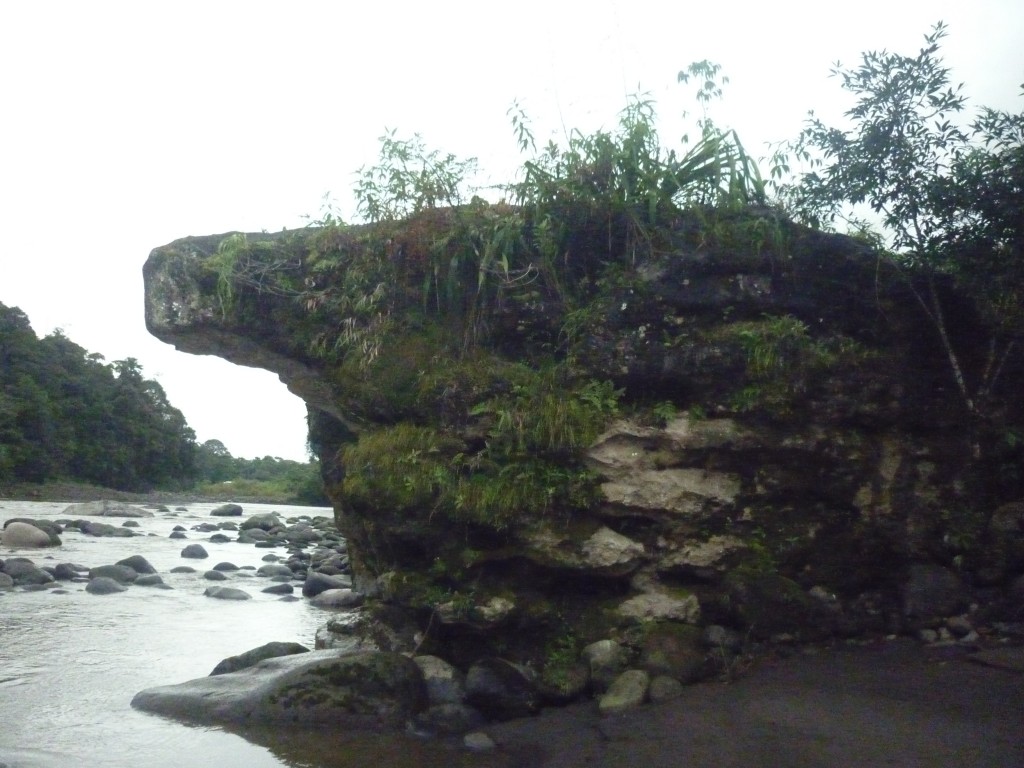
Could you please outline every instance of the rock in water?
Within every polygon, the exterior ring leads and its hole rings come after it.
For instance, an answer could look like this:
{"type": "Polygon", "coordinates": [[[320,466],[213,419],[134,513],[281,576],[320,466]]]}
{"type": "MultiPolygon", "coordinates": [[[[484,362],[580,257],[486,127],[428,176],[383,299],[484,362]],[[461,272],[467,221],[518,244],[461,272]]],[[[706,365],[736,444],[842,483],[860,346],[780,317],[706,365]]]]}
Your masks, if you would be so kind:
{"type": "Polygon", "coordinates": [[[48,584],[56,580],[51,574],[38,567],[31,561],[25,558],[10,558],[3,562],[3,572],[12,579],[14,585],[22,586],[41,585],[48,584]]]}
{"type": "Polygon", "coordinates": [[[268,532],[281,525],[281,520],[276,513],[270,512],[251,516],[239,526],[241,530],[260,529],[268,532]]]}
{"type": "Polygon", "coordinates": [[[156,569],[152,566],[146,558],[140,555],[134,555],[118,561],[115,565],[126,566],[132,569],[139,574],[152,574],[156,573],[156,569]]]}
{"type": "Polygon", "coordinates": [[[181,551],[181,557],[195,559],[204,559],[209,556],[205,548],[198,544],[189,544],[181,551]]]}
{"type": "Polygon", "coordinates": [[[129,584],[135,581],[138,577],[138,573],[133,569],[124,565],[104,565],[89,570],[88,575],[91,581],[100,577],[104,577],[112,579],[120,584],[129,584]]]}
{"type": "Polygon", "coordinates": [[[110,594],[127,591],[127,588],[111,577],[104,576],[100,576],[90,580],[86,587],[86,591],[91,594],[110,594]]]}
{"type": "Polygon", "coordinates": [[[64,511],[65,515],[75,517],[83,515],[93,516],[133,518],[154,517],[153,513],[131,504],[115,501],[106,500],[80,503],[69,505],[64,511]]]}
{"type": "Polygon", "coordinates": [[[241,654],[226,658],[217,664],[211,673],[211,676],[225,674],[250,667],[266,659],[309,652],[308,648],[297,643],[291,642],[271,642],[241,654]]]}
{"type": "MultiPolygon", "coordinates": [[[[13,522],[6,526],[0,536],[0,542],[4,547],[17,548],[39,548],[53,546],[50,536],[44,531],[31,524],[22,522],[13,522]]],[[[58,538],[57,544],[61,543],[58,538]]]]}
{"type": "Polygon", "coordinates": [[[199,679],[180,684],[147,689],[137,694],[130,704],[138,709],[186,721],[206,724],[221,723],[290,722],[298,724],[329,724],[337,728],[385,726],[400,727],[411,717],[425,708],[427,701],[425,686],[418,665],[402,654],[369,651],[353,653],[324,650],[267,659],[239,671],[199,679]]]}
{"type": "Polygon", "coordinates": [[[242,507],[240,505],[232,503],[228,503],[215,508],[210,513],[211,516],[230,517],[241,516],[243,511],[242,507]]]}
{"type": "MultiPolygon", "coordinates": [[[[347,588],[350,584],[349,580],[342,578],[330,576],[315,572],[310,572],[307,576],[302,589],[303,596],[310,598],[314,597],[327,590],[347,588]]],[[[259,572],[263,571],[264,566],[259,572]]]]}
{"type": "Polygon", "coordinates": [[[322,608],[350,608],[357,607],[363,603],[363,595],[350,589],[328,589],[315,596],[310,600],[311,604],[315,605],[322,608]]]}
{"type": "Polygon", "coordinates": [[[247,600],[251,599],[251,595],[240,589],[229,587],[212,586],[207,588],[204,592],[205,596],[219,599],[230,600],[247,600]]]}

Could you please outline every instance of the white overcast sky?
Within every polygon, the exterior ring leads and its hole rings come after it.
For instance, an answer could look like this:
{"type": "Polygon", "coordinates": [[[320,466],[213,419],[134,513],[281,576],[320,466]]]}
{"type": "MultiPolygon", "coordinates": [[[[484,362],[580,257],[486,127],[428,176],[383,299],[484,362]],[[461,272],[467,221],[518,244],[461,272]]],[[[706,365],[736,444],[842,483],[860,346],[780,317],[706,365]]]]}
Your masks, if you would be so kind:
{"type": "Polygon", "coordinates": [[[628,94],[648,90],[658,103],[664,144],[674,144],[683,130],[682,111],[696,109],[691,90],[675,83],[678,70],[703,58],[719,63],[732,82],[713,114],[719,124],[736,128],[751,154],[760,155],[765,142],[794,138],[809,108],[830,119],[844,111],[841,90],[827,74],[832,63],[856,64],[862,51],[884,49],[915,55],[934,21],[949,23],[944,56],[976,104],[1020,111],[1019,84],[1024,81],[1024,3],[1019,0],[804,2],[720,2],[622,0],[487,2],[220,2],[216,1],[52,2],[0,2],[0,302],[24,309],[40,337],[59,327],[76,343],[111,360],[134,356],[162,385],[202,440],[219,438],[235,456],[305,459],[305,408],[272,374],[178,352],[146,334],[141,267],[152,248],[183,236],[300,227],[329,192],[350,217],[353,171],[374,160],[383,129],[422,134],[428,146],[479,160],[497,181],[506,180],[519,161],[506,110],[518,98],[542,142],[568,128],[611,127],[628,94]]]}

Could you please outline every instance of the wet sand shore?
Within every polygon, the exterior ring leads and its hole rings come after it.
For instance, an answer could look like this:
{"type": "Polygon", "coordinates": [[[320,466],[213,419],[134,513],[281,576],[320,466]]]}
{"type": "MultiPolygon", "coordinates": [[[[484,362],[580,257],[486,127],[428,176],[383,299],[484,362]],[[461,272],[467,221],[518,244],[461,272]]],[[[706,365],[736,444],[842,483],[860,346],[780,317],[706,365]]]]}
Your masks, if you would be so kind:
{"type": "MultiPolygon", "coordinates": [[[[910,641],[891,641],[868,646],[833,648],[762,662],[745,677],[729,684],[713,683],[688,687],[680,699],[611,717],[601,717],[592,703],[543,712],[540,716],[485,728],[510,765],[563,768],[635,766],[639,768],[875,768],[882,766],[945,768],[1021,768],[1024,764],[1024,672],[974,663],[961,649],[925,649],[910,641]]],[[[1019,662],[1024,662],[1024,647],[1011,652],[1019,662]]]]}
{"type": "Polygon", "coordinates": [[[708,683],[687,687],[680,699],[614,716],[600,716],[595,701],[545,710],[536,716],[484,727],[498,748],[480,755],[467,751],[458,740],[441,741],[398,734],[384,741],[372,734],[302,731],[274,726],[239,729],[238,734],[273,751],[285,764],[337,768],[610,768],[972,768],[1022,768],[1024,764],[1024,647],[1008,649],[1012,668],[997,668],[972,662],[964,648],[925,648],[909,640],[801,651],[786,659],[763,659],[739,679],[729,683],[708,683]]]}

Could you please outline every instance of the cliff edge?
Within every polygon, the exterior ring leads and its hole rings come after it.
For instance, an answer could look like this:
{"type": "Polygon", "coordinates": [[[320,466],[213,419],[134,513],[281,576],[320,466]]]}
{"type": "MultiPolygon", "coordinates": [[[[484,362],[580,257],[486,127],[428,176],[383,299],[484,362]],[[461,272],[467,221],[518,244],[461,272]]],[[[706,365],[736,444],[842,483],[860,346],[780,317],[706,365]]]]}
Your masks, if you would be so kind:
{"type": "MultiPolygon", "coordinates": [[[[309,406],[311,432],[338,523],[347,539],[357,589],[366,594],[379,645],[440,655],[463,671],[484,668],[494,677],[520,676],[530,684],[524,708],[606,690],[613,672],[631,667],[687,683],[723,671],[748,645],[907,632],[952,637],[1024,617],[1024,512],[1020,447],[991,437],[978,457],[979,428],[962,406],[935,329],[913,300],[914,280],[864,242],[803,228],[768,208],[692,212],[653,232],[626,222],[569,217],[553,226],[513,208],[476,203],[364,227],[331,226],[290,232],[186,238],[154,250],[144,268],[149,332],[184,351],[271,370],[309,406]]],[[[980,350],[986,329],[968,301],[940,283],[957,347],[980,350]]],[[[1023,423],[1012,395],[1020,370],[1002,376],[1005,426],[1023,423]]],[[[967,353],[967,367],[985,362],[967,353]]]]}

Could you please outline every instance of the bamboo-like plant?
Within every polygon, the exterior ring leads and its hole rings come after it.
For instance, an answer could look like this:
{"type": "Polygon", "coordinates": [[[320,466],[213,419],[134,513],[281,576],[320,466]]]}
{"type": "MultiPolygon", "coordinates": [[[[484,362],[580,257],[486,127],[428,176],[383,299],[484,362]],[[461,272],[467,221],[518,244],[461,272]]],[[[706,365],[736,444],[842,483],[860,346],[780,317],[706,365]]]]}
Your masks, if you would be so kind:
{"type": "MultiPolygon", "coordinates": [[[[764,200],[764,184],[755,161],[747,154],[735,132],[721,130],[706,117],[698,122],[702,136],[682,154],[663,147],[658,133],[655,105],[647,94],[633,96],[620,115],[617,129],[586,135],[576,131],[570,133],[565,148],[551,142],[538,154],[524,111],[517,104],[509,111],[520,148],[535,154],[523,164],[522,180],[509,187],[512,199],[526,211],[545,278],[564,296],[566,264],[579,255],[571,253],[570,235],[587,225],[600,227],[604,234],[599,260],[605,262],[622,257],[633,264],[641,251],[649,251],[656,231],[668,227],[687,208],[701,206],[734,207],[764,200]]],[[[679,77],[682,81],[697,73],[708,78],[704,88],[718,74],[716,66],[701,61],[679,77]]],[[[710,99],[706,89],[697,98],[710,99]]]]}

